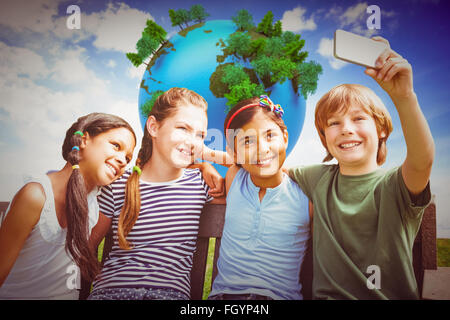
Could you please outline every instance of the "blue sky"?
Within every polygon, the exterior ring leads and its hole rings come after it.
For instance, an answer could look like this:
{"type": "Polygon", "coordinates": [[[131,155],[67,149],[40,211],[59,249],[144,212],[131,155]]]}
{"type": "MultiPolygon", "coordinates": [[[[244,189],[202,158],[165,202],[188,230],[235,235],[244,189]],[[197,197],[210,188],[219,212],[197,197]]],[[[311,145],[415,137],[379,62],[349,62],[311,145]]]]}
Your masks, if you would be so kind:
{"type": "Polygon", "coordinates": [[[304,127],[298,143],[287,160],[288,165],[317,163],[323,159],[324,152],[313,125],[313,110],[318,99],[333,86],[342,83],[360,83],[373,89],[384,101],[393,118],[394,130],[388,141],[388,158],[384,168],[400,165],[405,158],[406,150],[397,113],[389,98],[372,79],[364,75],[362,67],[339,62],[331,54],[333,32],[338,28],[368,36],[377,34],[389,39],[392,48],[405,57],[413,65],[415,89],[423,111],[430,125],[436,144],[436,156],[431,179],[432,192],[436,195],[438,236],[450,238],[450,135],[450,84],[448,52],[450,48],[448,37],[450,30],[448,15],[450,4],[443,0],[353,1],[293,1],[289,0],[269,1],[263,0],[191,1],[171,0],[113,1],[3,0],[0,4],[0,148],[0,201],[10,200],[26,174],[61,168],[64,164],[60,152],[65,131],[77,117],[95,111],[113,113],[126,118],[137,131],[139,141],[141,136],[137,107],[138,89],[144,70],[133,68],[123,53],[133,50],[147,19],[155,20],[171,35],[178,31],[178,27],[171,27],[168,9],[190,8],[192,4],[202,4],[210,15],[209,19],[228,19],[240,9],[247,9],[253,16],[255,22],[259,22],[268,10],[273,11],[275,20],[282,20],[283,29],[299,33],[306,41],[305,48],[309,53],[308,60],[318,61],[324,68],[316,93],[309,97],[304,127]],[[381,8],[381,29],[374,32],[367,29],[367,6],[374,4],[381,8]],[[69,30],[66,26],[68,15],[65,10],[73,3],[81,8],[81,30],[69,30]]]}

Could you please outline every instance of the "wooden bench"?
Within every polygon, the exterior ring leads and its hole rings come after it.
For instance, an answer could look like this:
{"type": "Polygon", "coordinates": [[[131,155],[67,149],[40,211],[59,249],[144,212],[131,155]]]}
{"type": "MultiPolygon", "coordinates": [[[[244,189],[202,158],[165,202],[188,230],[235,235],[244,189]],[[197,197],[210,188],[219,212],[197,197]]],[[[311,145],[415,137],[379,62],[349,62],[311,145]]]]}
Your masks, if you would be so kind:
{"type": "MultiPolygon", "coordinates": [[[[191,299],[196,300],[201,300],[203,293],[209,242],[209,238],[216,238],[215,246],[212,281],[217,274],[217,261],[219,254],[220,246],[225,215],[225,205],[206,204],[201,215],[199,232],[197,243],[197,249],[194,255],[193,267],[191,273],[191,299]]],[[[437,270],[436,221],[436,208],[433,201],[426,209],[423,217],[421,226],[415,241],[413,249],[413,262],[416,278],[420,292],[422,292],[424,273],[425,270],[437,270]]],[[[302,284],[302,292],[305,299],[311,299],[312,295],[312,259],[311,244],[310,242],[300,274],[300,280],[302,284]]],[[[103,253],[103,261],[107,258],[112,246],[112,237],[110,231],[105,238],[103,253]]],[[[82,280],[82,287],[80,293],[80,299],[86,299],[89,294],[90,284],[82,280]]],[[[8,202],[0,202],[0,223],[8,205],[8,202]]]]}

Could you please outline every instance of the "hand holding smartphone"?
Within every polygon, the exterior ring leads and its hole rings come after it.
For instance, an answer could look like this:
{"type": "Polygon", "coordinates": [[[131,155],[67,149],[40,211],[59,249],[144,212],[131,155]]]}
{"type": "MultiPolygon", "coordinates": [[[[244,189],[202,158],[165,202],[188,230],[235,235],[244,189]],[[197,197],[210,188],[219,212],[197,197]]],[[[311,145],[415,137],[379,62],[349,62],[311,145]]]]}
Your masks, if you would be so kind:
{"type": "Polygon", "coordinates": [[[335,31],[334,38],[334,55],[337,59],[367,67],[375,68],[375,62],[380,55],[388,46],[387,44],[382,42],[373,40],[369,38],[364,37],[339,29],[335,31]]]}

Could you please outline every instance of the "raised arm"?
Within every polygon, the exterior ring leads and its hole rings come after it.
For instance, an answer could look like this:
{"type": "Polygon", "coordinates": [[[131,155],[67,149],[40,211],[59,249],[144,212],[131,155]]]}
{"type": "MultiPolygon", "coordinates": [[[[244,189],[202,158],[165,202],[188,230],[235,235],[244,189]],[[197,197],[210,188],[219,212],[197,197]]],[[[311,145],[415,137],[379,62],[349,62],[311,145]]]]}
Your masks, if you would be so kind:
{"type": "Polygon", "coordinates": [[[234,162],[233,160],[228,153],[223,151],[213,150],[204,145],[203,147],[202,154],[202,160],[210,161],[224,166],[226,167],[230,167],[234,162]]]}
{"type": "MultiPolygon", "coordinates": [[[[407,147],[407,155],[402,167],[402,175],[405,183],[409,191],[414,195],[418,194],[424,190],[428,183],[434,158],[435,150],[434,142],[427,122],[422,112],[416,95],[414,91],[412,68],[408,61],[390,48],[384,51],[377,60],[378,69],[367,68],[365,73],[372,77],[390,96],[398,112],[407,147]]],[[[374,40],[386,42],[389,45],[388,41],[380,37],[373,37],[374,40]]]]}

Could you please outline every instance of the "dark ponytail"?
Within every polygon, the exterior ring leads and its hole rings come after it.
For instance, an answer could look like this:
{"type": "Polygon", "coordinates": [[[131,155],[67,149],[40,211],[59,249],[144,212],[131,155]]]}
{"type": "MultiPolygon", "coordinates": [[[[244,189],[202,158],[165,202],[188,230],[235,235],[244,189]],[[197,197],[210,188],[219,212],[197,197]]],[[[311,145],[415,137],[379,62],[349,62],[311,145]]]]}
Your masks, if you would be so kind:
{"type": "MultiPolygon", "coordinates": [[[[100,269],[97,257],[94,248],[92,248],[89,242],[89,211],[87,199],[88,194],[83,176],[79,170],[73,169],[67,184],[66,201],[65,209],[67,222],[66,250],[80,268],[82,276],[88,281],[92,281],[100,269]]],[[[101,113],[92,113],[85,116],[81,117],[67,130],[62,149],[63,158],[72,165],[78,165],[80,161],[80,154],[79,147],[82,141],[82,134],[89,133],[90,138],[109,130],[117,128],[127,128],[133,135],[136,139],[133,129],[126,121],[119,117],[113,115],[101,113]],[[77,132],[81,134],[74,134],[77,132]]]]}

